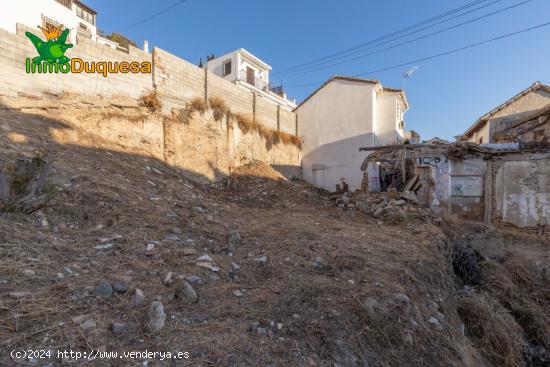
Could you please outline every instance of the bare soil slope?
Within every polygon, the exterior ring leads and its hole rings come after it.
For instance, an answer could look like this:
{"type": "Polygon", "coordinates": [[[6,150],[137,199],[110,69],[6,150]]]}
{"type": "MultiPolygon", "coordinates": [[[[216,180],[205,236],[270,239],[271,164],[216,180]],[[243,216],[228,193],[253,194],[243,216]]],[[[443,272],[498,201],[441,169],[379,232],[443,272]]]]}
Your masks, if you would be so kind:
{"type": "MultiPolygon", "coordinates": [[[[355,211],[338,209],[326,194],[300,181],[287,181],[261,162],[239,169],[234,175],[217,184],[201,185],[187,179],[185,173],[138,153],[128,154],[94,143],[94,136],[75,129],[65,122],[10,109],[0,110],[0,162],[3,167],[38,155],[50,164],[48,206],[32,214],[0,213],[0,365],[16,365],[8,353],[13,349],[140,351],[188,351],[191,359],[182,361],[149,360],[149,366],[172,365],[216,366],[483,366],[489,363],[463,334],[464,328],[456,309],[457,290],[452,267],[452,244],[430,221],[418,220],[392,224],[355,211]],[[149,312],[152,301],[161,301],[167,317],[161,330],[151,331],[149,312]],[[78,137],[79,145],[65,144],[54,138],[60,131],[78,137]],[[100,295],[102,281],[115,287],[111,295],[100,295]]],[[[94,360],[91,365],[143,365],[143,360],[94,360]]],[[[62,361],[54,358],[38,365],[61,365],[62,361]]],[[[37,366],[33,360],[19,362],[37,366]]]]}

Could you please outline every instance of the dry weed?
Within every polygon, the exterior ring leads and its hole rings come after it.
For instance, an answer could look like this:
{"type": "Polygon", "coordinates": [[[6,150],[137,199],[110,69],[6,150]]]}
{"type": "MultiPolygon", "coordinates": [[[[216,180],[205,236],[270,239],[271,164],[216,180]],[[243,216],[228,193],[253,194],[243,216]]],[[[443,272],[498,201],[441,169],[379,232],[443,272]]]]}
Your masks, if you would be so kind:
{"type": "Polygon", "coordinates": [[[156,90],[152,90],[152,91],[148,93],[143,95],[138,99],[138,103],[140,106],[148,108],[151,113],[153,113],[158,112],[162,110],[162,104],[159,99],[156,90]]]}
{"type": "Polygon", "coordinates": [[[468,331],[472,336],[477,347],[483,355],[495,365],[510,367],[522,366],[524,341],[522,337],[522,329],[504,307],[495,299],[485,293],[468,297],[462,297],[457,300],[457,309],[468,331]]]}
{"type": "Polygon", "coordinates": [[[186,104],[186,109],[189,115],[191,115],[196,112],[199,112],[201,115],[205,113],[207,109],[207,106],[203,98],[199,97],[196,97],[186,104]]]}
{"type": "Polygon", "coordinates": [[[209,99],[209,105],[213,112],[214,119],[217,121],[221,121],[223,117],[229,114],[230,113],[229,108],[226,103],[221,97],[215,96],[211,96],[209,99]]]}
{"type": "Polygon", "coordinates": [[[236,113],[235,116],[239,129],[245,134],[255,131],[258,131],[258,126],[250,115],[242,113],[236,113]]]}

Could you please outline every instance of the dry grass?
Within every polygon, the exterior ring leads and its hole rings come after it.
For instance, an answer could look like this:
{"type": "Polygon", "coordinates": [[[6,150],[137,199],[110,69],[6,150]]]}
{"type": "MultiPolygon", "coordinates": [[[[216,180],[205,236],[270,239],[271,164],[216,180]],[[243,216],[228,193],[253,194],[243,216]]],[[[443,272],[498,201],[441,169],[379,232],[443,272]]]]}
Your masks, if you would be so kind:
{"type": "Polygon", "coordinates": [[[131,115],[117,111],[111,111],[107,112],[102,112],[102,117],[106,119],[121,119],[126,120],[132,122],[142,122],[146,120],[148,116],[146,115],[141,114],[137,115],[131,115]]]}
{"type": "Polygon", "coordinates": [[[484,287],[508,309],[515,318],[524,331],[529,340],[546,348],[550,348],[550,330],[547,325],[550,325],[550,317],[548,316],[546,295],[549,294],[549,290],[539,283],[527,264],[517,258],[507,259],[503,265],[492,262],[483,263],[483,273],[484,287]]]}
{"type": "Polygon", "coordinates": [[[500,366],[511,367],[522,366],[523,358],[522,349],[523,351],[524,341],[522,337],[522,329],[504,307],[495,299],[485,293],[479,295],[474,295],[470,297],[463,297],[458,299],[457,308],[460,315],[465,324],[468,331],[473,337],[478,350],[490,361],[495,365],[500,366]]]}
{"type": "Polygon", "coordinates": [[[246,114],[239,113],[234,115],[235,118],[240,129],[244,134],[256,132],[266,141],[266,148],[269,150],[275,145],[282,143],[286,145],[293,145],[301,149],[302,140],[298,137],[288,133],[279,131],[266,127],[263,125],[255,122],[251,116],[246,114]]]}
{"type": "Polygon", "coordinates": [[[238,113],[234,115],[235,119],[240,130],[245,134],[253,132],[258,130],[259,125],[254,122],[253,117],[247,114],[242,113],[238,113]]]}
{"type": "Polygon", "coordinates": [[[186,104],[186,110],[189,116],[190,116],[197,112],[201,114],[201,115],[205,113],[208,107],[206,103],[203,98],[199,97],[196,97],[186,104]]]}
{"type": "Polygon", "coordinates": [[[211,109],[212,109],[214,118],[217,121],[221,121],[223,117],[229,115],[230,113],[229,107],[227,105],[225,101],[225,100],[220,97],[216,96],[211,96],[208,101],[211,109]]]}
{"type": "Polygon", "coordinates": [[[156,112],[160,112],[162,109],[162,104],[159,99],[156,90],[152,90],[152,91],[146,94],[145,94],[138,99],[138,103],[140,106],[148,108],[150,112],[154,113],[156,112]]]}

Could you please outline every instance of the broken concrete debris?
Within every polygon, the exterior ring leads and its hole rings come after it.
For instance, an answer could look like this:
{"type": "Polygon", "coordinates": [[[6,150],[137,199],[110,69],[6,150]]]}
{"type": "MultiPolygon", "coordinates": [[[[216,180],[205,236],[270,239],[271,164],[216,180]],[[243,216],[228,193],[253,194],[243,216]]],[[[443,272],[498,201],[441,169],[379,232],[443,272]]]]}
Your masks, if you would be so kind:
{"type": "Polygon", "coordinates": [[[144,302],[145,298],[144,294],[142,290],[138,288],[136,288],[133,293],[131,303],[135,306],[141,305],[144,302]]]}
{"type": "Polygon", "coordinates": [[[150,306],[148,314],[148,324],[147,324],[149,331],[154,332],[158,332],[162,330],[165,326],[166,314],[162,302],[158,301],[153,301],[150,306]]]}
{"type": "Polygon", "coordinates": [[[214,272],[218,272],[221,270],[220,267],[216,266],[210,262],[201,261],[203,262],[197,262],[197,264],[196,265],[200,267],[206,268],[214,272]]]}

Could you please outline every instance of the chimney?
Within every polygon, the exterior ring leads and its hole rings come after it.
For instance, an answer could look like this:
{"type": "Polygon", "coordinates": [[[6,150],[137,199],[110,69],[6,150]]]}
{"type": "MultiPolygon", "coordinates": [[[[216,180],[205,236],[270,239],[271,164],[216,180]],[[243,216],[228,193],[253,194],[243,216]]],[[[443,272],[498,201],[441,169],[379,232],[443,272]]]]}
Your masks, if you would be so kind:
{"type": "Polygon", "coordinates": [[[144,40],[143,49],[146,53],[149,53],[149,42],[146,40],[144,40]]]}

